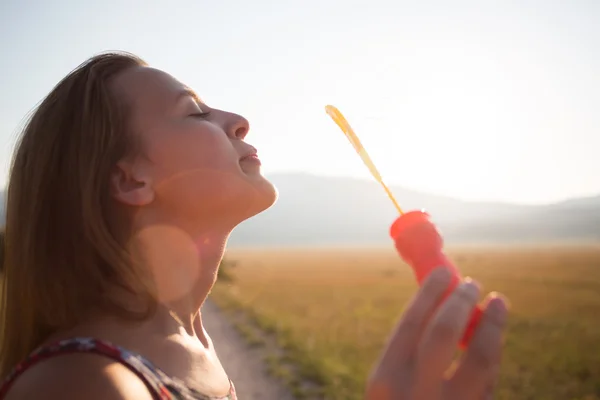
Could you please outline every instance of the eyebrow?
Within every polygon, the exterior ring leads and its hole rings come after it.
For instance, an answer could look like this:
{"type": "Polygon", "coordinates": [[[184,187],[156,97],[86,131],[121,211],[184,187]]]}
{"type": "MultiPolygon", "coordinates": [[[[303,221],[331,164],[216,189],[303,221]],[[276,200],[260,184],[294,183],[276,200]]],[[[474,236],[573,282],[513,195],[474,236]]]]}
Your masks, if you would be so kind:
{"type": "Polygon", "coordinates": [[[197,103],[202,104],[203,104],[202,100],[199,97],[192,89],[188,88],[185,88],[180,91],[177,94],[176,99],[175,97],[175,102],[178,103],[182,98],[189,97],[193,98],[197,103]]]}

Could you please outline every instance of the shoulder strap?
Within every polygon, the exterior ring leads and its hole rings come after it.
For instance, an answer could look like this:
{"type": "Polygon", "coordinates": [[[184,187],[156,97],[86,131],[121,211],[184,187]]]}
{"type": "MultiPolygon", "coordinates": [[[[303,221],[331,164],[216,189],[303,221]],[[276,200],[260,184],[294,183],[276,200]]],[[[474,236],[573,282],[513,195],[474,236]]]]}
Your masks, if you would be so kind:
{"type": "Polygon", "coordinates": [[[80,353],[90,353],[95,354],[109,358],[125,366],[139,377],[145,384],[152,394],[155,400],[171,400],[172,396],[146,360],[142,357],[110,343],[92,338],[76,338],[63,340],[38,348],[28,356],[25,360],[15,367],[12,371],[0,385],[0,399],[3,399],[8,390],[19,376],[29,368],[38,363],[49,358],[65,354],[80,353]]]}

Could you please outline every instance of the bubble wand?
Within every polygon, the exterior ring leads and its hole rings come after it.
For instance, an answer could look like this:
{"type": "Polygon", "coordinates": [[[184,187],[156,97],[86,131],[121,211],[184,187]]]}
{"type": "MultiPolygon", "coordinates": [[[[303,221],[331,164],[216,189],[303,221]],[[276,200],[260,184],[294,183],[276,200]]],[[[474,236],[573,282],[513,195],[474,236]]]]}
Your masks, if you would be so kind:
{"type": "MultiPolygon", "coordinates": [[[[405,213],[399,205],[393,194],[383,180],[379,172],[357,136],[345,118],[337,108],[328,104],[325,108],[327,113],[343,132],[375,179],[383,188],[400,215],[391,226],[389,233],[400,256],[412,267],[418,283],[421,284],[433,269],[443,266],[449,269],[453,273],[452,283],[443,298],[447,297],[450,293],[462,279],[460,272],[444,253],[443,246],[443,240],[436,226],[431,222],[429,214],[424,211],[412,211],[405,213]]],[[[459,344],[464,349],[469,343],[482,315],[481,307],[477,306],[473,312],[459,344]]]]}

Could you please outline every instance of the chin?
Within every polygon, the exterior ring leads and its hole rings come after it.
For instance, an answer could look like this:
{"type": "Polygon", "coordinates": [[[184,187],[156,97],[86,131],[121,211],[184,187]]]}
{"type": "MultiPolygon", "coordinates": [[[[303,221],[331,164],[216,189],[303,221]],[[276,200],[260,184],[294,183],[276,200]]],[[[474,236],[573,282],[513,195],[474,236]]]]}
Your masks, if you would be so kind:
{"type": "Polygon", "coordinates": [[[264,176],[260,175],[254,183],[253,188],[252,204],[249,210],[251,214],[246,219],[261,213],[274,205],[278,198],[279,194],[277,188],[267,179],[264,176]]]}
{"type": "Polygon", "coordinates": [[[259,172],[254,174],[244,174],[242,180],[235,179],[230,181],[226,192],[230,192],[225,197],[225,205],[222,201],[216,214],[222,213],[225,218],[235,226],[259,214],[273,206],[276,202],[278,198],[278,192],[274,185],[259,172]],[[230,204],[227,200],[231,201],[230,204]]]}

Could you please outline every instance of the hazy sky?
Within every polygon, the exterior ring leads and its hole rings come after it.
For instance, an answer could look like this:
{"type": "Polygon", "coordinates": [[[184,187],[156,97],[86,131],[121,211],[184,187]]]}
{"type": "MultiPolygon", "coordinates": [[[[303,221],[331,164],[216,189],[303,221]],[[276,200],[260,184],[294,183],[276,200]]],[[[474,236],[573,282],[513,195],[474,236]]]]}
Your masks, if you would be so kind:
{"type": "Polygon", "coordinates": [[[22,119],[64,75],[94,53],[115,49],[131,51],[193,87],[209,105],[241,113],[250,120],[252,127],[248,140],[258,148],[266,173],[294,170],[320,174],[368,177],[367,172],[341,133],[324,112],[325,104],[334,104],[345,114],[389,182],[421,190],[471,199],[488,199],[521,202],[550,202],[569,197],[600,193],[600,1],[516,1],[280,0],[149,1],[119,0],[88,1],[60,0],[51,1],[1,0],[0,5],[0,162],[0,185],[4,185],[15,139],[22,119]]]}

